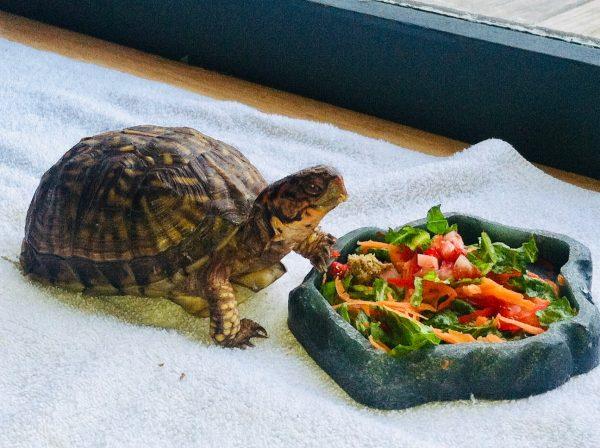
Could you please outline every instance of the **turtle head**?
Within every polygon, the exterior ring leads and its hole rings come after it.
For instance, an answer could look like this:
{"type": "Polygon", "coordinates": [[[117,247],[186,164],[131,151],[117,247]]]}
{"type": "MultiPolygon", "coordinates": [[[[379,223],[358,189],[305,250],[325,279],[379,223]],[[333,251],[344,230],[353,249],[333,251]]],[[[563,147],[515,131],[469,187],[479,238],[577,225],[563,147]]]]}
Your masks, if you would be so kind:
{"type": "Polygon", "coordinates": [[[283,238],[298,242],[303,239],[315,229],[325,214],[347,199],[347,194],[342,176],[338,171],[331,167],[320,165],[299,171],[269,185],[259,196],[257,200],[270,217],[270,221],[274,231],[283,238]]]}

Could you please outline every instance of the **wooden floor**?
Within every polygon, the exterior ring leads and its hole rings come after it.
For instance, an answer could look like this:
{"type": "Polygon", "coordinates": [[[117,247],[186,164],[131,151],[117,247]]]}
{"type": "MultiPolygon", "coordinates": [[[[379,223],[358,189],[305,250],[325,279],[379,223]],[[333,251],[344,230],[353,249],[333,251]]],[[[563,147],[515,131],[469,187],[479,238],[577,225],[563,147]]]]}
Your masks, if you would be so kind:
{"type": "Polygon", "coordinates": [[[478,18],[507,25],[514,25],[521,26],[542,32],[569,38],[570,37],[589,43],[600,45],[600,0],[379,0],[426,9],[432,8],[439,11],[461,16],[470,15],[473,20],[478,18]]]}
{"type": "MultiPolygon", "coordinates": [[[[218,99],[238,101],[265,112],[328,123],[367,136],[385,140],[409,149],[437,156],[449,156],[469,145],[462,142],[317,101],[184,64],[104,41],[6,13],[0,11],[0,37],[40,49],[125,72],[141,77],[162,82],[218,99]]],[[[596,191],[600,191],[600,181],[540,165],[543,170],[560,179],[596,191]]]]}

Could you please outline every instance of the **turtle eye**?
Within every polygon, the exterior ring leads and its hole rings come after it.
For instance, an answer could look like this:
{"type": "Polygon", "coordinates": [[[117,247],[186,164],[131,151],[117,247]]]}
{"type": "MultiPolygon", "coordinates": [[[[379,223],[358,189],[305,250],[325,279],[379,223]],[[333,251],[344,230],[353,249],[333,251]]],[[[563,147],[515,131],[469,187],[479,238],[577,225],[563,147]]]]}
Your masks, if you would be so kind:
{"type": "Polygon", "coordinates": [[[323,190],[323,187],[319,184],[313,181],[310,181],[303,185],[303,188],[309,195],[316,196],[321,194],[323,190]]]}

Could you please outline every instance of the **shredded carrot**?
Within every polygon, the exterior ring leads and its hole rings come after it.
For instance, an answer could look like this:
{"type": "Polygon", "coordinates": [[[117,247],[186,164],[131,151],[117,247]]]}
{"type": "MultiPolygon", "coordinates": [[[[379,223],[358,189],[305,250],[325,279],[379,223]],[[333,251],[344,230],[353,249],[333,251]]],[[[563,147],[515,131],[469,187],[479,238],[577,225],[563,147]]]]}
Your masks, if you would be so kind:
{"type": "Polygon", "coordinates": [[[456,298],[457,294],[455,290],[451,287],[443,283],[425,280],[423,283],[423,301],[430,304],[435,308],[437,308],[439,300],[443,297],[447,296],[450,300],[456,298]]]}
{"type": "Polygon", "coordinates": [[[381,350],[387,353],[388,352],[391,350],[388,346],[383,343],[379,341],[375,341],[372,335],[371,336],[370,334],[368,339],[372,346],[377,349],[381,350]]]}
{"type": "MultiPolygon", "coordinates": [[[[416,309],[403,302],[397,302],[381,301],[377,302],[358,300],[350,300],[344,303],[348,306],[351,307],[361,307],[365,306],[370,307],[382,307],[390,311],[412,319],[417,320],[416,318],[425,318],[416,309]]],[[[345,304],[341,303],[333,306],[334,310],[345,304]]]]}
{"type": "Polygon", "coordinates": [[[477,326],[482,326],[486,325],[489,321],[489,320],[487,317],[483,316],[477,316],[475,320],[474,319],[474,324],[477,326]]]}
{"type": "Polygon", "coordinates": [[[496,343],[502,342],[506,342],[507,341],[503,338],[491,333],[485,336],[481,336],[477,338],[477,341],[487,342],[496,343]]]}
{"type": "Polygon", "coordinates": [[[451,344],[475,342],[476,340],[472,335],[458,332],[453,330],[448,330],[448,333],[436,328],[433,328],[433,331],[436,336],[443,341],[451,344]]]}
{"type": "Polygon", "coordinates": [[[336,277],[334,281],[336,292],[341,301],[348,302],[352,300],[348,293],[346,292],[343,284],[339,277],[336,277]]]}
{"type": "Polygon", "coordinates": [[[513,325],[520,328],[527,333],[535,335],[543,333],[544,331],[542,328],[533,326],[514,319],[508,318],[498,314],[495,319],[496,319],[496,325],[497,327],[499,322],[502,322],[513,325]]]}
{"type": "Polygon", "coordinates": [[[512,305],[517,305],[526,310],[535,310],[536,304],[529,300],[525,299],[524,295],[506,288],[492,280],[488,278],[484,277],[481,281],[480,285],[466,285],[457,288],[458,295],[465,298],[483,296],[493,297],[505,303],[512,305]]]}
{"type": "Polygon", "coordinates": [[[390,251],[394,251],[398,247],[391,244],[377,241],[369,240],[367,241],[360,241],[357,243],[363,250],[378,249],[382,249],[390,251]]]}
{"type": "Polygon", "coordinates": [[[390,292],[389,293],[388,291],[387,296],[388,301],[394,302],[397,300],[395,300],[390,292]]]}

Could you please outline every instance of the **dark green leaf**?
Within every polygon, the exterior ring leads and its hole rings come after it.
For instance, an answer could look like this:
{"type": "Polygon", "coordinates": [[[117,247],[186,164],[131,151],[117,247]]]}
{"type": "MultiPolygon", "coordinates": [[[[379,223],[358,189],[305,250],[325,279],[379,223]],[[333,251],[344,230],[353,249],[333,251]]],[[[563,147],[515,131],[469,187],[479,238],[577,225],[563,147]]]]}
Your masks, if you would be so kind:
{"type": "Polygon", "coordinates": [[[440,341],[438,337],[432,332],[431,328],[416,321],[386,310],[382,309],[383,316],[382,320],[386,323],[386,327],[390,328],[380,340],[393,349],[389,354],[392,356],[400,356],[423,347],[437,345],[440,341]]]}
{"type": "Polygon", "coordinates": [[[493,268],[494,273],[503,273],[510,272],[517,270],[520,272],[525,272],[528,264],[537,262],[538,250],[534,237],[532,235],[529,240],[522,244],[522,246],[518,248],[511,248],[503,243],[497,242],[493,244],[496,253],[498,258],[493,268]]]}
{"type": "Polygon", "coordinates": [[[553,288],[549,284],[542,280],[525,275],[520,276],[522,277],[515,277],[510,280],[509,283],[521,292],[530,297],[536,297],[552,301],[553,300],[557,299],[556,295],[553,288]]]}
{"type": "Polygon", "coordinates": [[[355,326],[357,329],[359,331],[364,335],[368,337],[370,333],[369,327],[370,325],[370,320],[368,316],[361,310],[360,310],[357,315],[355,319],[355,326]]]}
{"type": "Polygon", "coordinates": [[[451,328],[456,325],[458,325],[458,318],[454,311],[448,310],[444,311],[436,314],[424,322],[424,324],[440,329],[446,329],[451,328]]]}
{"type": "Polygon", "coordinates": [[[481,326],[477,326],[469,324],[463,324],[459,323],[457,314],[450,310],[446,310],[437,314],[422,323],[443,330],[452,330],[467,334],[471,334],[475,338],[486,335],[491,333],[499,335],[499,333],[495,325],[491,320],[485,325],[481,326]]]}
{"type": "Polygon", "coordinates": [[[444,216],[440,209],[440,205],[437,205],[429,209],[427,213],[427,221],[426,226],[429,231],[435,234],[442,234],[446,233],[449,227],[447,219],[444,216]]]}
{"type": "Polygon", "coordinates": [[[541,310],[536,313],[542,326],[547,327],[552,323],[562,320],[570,318],[576,315],[576,311],[572,307],[566,296],[551,302],[549,306],[543,310],[541,310]]]}
{"type": "Polygon", "coordinates": [[[381,328],[381,324],[378,322],[374,322],[372,323],[371,323],[369,328],[370,334],[376,341],[380,341],[385,343],[385,342],[388,338],[385,333],[381,328]]]}
{"type": "Polygon", "coordinates": [[[418,247],[422,247],[426,245],[430,242],[430,236],[428,232],[424,230],[410,226],[405,226],[394,230],[389,229],[385,236],[385,241],[391,244],[398,245],[403,244],[407,246],[412,250],[414,250],[418,247]]]}
{"type": "Polygon", "coordinates": [[[450,307],[452,311],[456,312],[459,315],[464,315],[469,314],[475,311],[475,309],[472,305],[465,301],[459,299],[455,299],[453,303],[452,303],[450,307]]]}
{"type": "Polygon", "coordinates": [[[467,257],[470,262],[477,267],[484,277],[492,268],[498,259],[495,248],[486,232],[482,232],[481,236],[479,239],[479,243],[476,250],[468,253],[467,257]]]}
{"type": "Polygon", "coordinates": [[[352,294],[352,296],[358,296],[360,299],[374,301],[374,292],[373,288],[368,286],[358,284],[356,285],[352,285],[349,290],[352,294]]]}
{"type": "Polygon", "coordinates": [[[335,299],[336,295],[335,283],[334,281],[330,281],[323,284],[322,283],[321,289],[321,293],[330,304],[334,304],[335,299]]]}
{"type": "Polygon", "coordinates": [[[351,321],[348,310],[348,307],[346,303],[345,303],[338,307],[337,310],[338,314],[339,313],[341,317],[349,323],[351,323],[351,321]]]}

